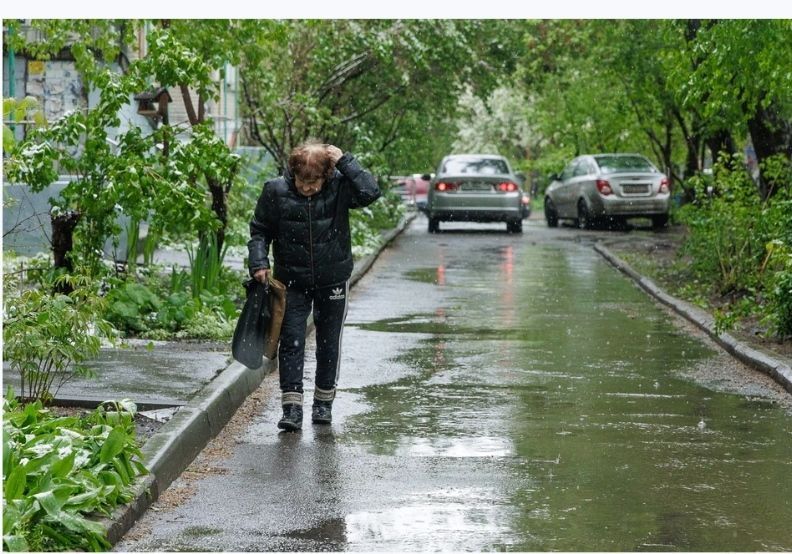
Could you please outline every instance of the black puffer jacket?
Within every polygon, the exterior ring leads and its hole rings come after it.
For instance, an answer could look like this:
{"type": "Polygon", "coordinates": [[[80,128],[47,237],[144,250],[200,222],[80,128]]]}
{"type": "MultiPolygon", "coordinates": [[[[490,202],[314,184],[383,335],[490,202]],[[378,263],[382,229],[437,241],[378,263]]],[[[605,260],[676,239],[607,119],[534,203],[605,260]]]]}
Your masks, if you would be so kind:
{"type": "Polygon", "coordinates": [[[254,216],[250,223],[249,268],[251,276],[259,269],[270,267],[268,258],[269,246],[273,244],[274,276],[286,285],[307,288],[327,286],[343,282],[351,276],[353,265],[348,209],[366,207],[380,197],[381,193],[374,177],[362,168],[351,154],[345,153],[337,163],[334,175],[326,181],[320,192],[308,198],[297,192],[293,177],[287,169],[284,176],[266,182],[255,209],[254,216]]]}

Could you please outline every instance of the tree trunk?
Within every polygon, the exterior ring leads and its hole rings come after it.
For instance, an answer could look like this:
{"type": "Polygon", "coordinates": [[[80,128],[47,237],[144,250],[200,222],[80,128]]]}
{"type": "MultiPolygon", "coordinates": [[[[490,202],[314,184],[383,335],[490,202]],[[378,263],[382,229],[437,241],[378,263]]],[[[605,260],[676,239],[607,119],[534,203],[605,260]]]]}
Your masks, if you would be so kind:
{"type": "MultiPolygon", "coordinates": [[[[686,149],[686,158],[683,179],[687,179],[695,175],[700,171],[699,154],[698,154],[702,141],[699,133],[693,130],[697,125],[698,116],[694,115],[694,120],[689,127],[680,111],[675,109],[674,114],[681,129],[685,141],[686,149]]],[[[688,187],[683,187],[683,202],[688,203],[694,201],[695,197],[694,189],[688,187]]]]}
{"type": "Polygon", "coordinates": [[[221,184],[211,181],[208,184],[212,197],[212,208],[221,224],[221,226],[216,232],[218,251],[218,257],[223,248],[228,216],[227,211],[226,193],[225,189],[221,184]]]}
{"type": "Polygon", "coordinates": [[[762,171],[762,163],[770,157],[779,154],[785,155],[788,159],[792,158],[792,124],[783,118],[775,103],[767,107],[762,107],[761,102],[747,124],[760,169],[759,178],[759,193],[763,200],[770,197],[781,187],[787,184],[782,182],[775,182],[762,171]]]}
{"type": "Polygon", "coordinates": [[[724,129],[721,129],[711,134],[707,139],[707,145],[711,152],[713,161],[717,161],[721,152],[726,152],[730,157],[735,154],[737,150],[733,139],[730,132],[724,129]]]}
{"type": "MultiPolygon", "coordinates": [[[[685,119],[680,111],[675,109],[675,116],[682,130],[687,150],[684,174],[684,178],[687,179],[697,174],[703,169],[699,153],[703,143],[701,132],[701,117],[695,111],[691,111],[689,124],[685,123],[685,119]]],[[[685,36],[687,43],[694,43],[701,26],[701,20],[691,19],[686,21],[685,36]]],[[[689,187],[684,187],[683,202],[687,203],[695,200],[695,190],[689,187]]],[[[700,65],[701,61],[697,55],[691,60],[692,72],[700,65]]]]}
{"type": "Polygon", "coordinates": [[[55,268],[65,268],[72,272],[73,266],[70,256],[73,246],[73,233],[80,218],[80,213],[73,211],[69,211],[57,216],[51,216],[52,236],[52,246],[54,257],[54,264],[55,268]]]}
{"type": "MultiPolygon", "coordinates": [[[[227,223],[228,218],[227,213],[227,209],[226,192],[223,185],[211,180],[207,176],[207,184],[212,197],[212,208],[221,224],[221,226],[216,233],[218,248],[218,257],[222,251],[227,223]]],[[[205,102],[203,97],[199,95],[198,104],[198,113],[196,114],[190,93],[189,88],[187,84],[181,84],[180,87],[185,107],[191,126],[195,126],[204,122],[205,118],[205,102]]]]}
{"type": "Polygon", "coordinates": [[[666,117],[664,123],[664,128],[665,134],[663,143],[660,146],[661,155],[664,166],[664,170],[667,174],[669,181],[669,185],[672,189],[676,183],[677,177],[674,171],[673,160],[673,143],[672,139],[673,135],[673,127],[674,123],[670,117],[666,117]]]}
{"type": "MultiPolygon", "coordinates": [[[[54,269],[65,268],[68,273],[73,270],[73,264],[71,259],[71,255],[73,250],[73,234],[81,216],[80,212],[72,211],[68,211],[56,216],[51,215],[52,239],[52,247],[54,259],[54,269]]],[[[57,291],[66,294],[72,292],[70,285],[62,285],[57,288],[57,291]]]]}

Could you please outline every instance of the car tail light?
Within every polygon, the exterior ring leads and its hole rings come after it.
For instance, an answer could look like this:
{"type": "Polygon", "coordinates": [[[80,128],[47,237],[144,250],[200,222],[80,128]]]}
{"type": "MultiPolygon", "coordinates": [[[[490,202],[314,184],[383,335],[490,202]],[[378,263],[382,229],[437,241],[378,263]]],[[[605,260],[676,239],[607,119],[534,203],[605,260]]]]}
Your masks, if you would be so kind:
{"type": "Polygon", "coordinates": [[[670,190],[669,185],[669,181],[668,179],[664,177],[660,182],[659,193],[664,194],[669,192],[670,190]]]}
{"type": "Polygon", "coordinates": [[[530,204],[530,202],[531,200],[529,195],[525,194],[524,193],[521,200],[522,204],[526,205],[530,204]]]}
{"type": "Polygon", "coordinates": [[[435,190],[442,192],[457,190],[459,186],[455,183],[441,182],[435,183],[435,190]]]}
{"type": "Polygon", "coordinates": [[[613,192],[609,182],[610,181],[599,179],[596,182],[596,186],[599,192],[604,196],[612,194],[613,192]]]}
{"type": "Polygon", "coordinates": [[[515,192],[519,189],[516,184],[512,182],[502,182],[497,185],[497,190],[504,192],[515,192]]]}

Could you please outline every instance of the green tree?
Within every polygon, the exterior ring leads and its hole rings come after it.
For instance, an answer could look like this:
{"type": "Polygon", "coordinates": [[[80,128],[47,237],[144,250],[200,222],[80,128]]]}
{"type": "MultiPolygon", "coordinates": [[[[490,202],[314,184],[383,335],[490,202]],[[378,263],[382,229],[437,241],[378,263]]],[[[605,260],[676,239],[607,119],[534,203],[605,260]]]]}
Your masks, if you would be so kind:
{"type": "Polygon", "coordinates": [[[619,34],[617,25],[607,26],[606,22],[566,21],[539,21],[526,24],[523,39],[526,45],[526,52],[515,75],[515,79],[532,99],[530,113],[536,134],[534,141],[538,146],[530,168],[545,172],[555,172],[572,156],[599,151],[624,151],[655,152],[659,164],[663,166],[662,148],[653,150],[650,137],[657,134],[662,135],[655,120],[656,108],[649,104],[650,113],[642,113],[640,118],[633,108],[633,104],[647,105],[632,97],[614,63],[614,46],[605,39],[619,34]]]}
{"type": "Polygon", "coordinates": [[[173,32],[166,26],[150,31],[148,56],[130,60],[127,56],[135,33],[144,27],[142,22],[98,20],[43,20],[32,22],[45,39],[27,43],[25,35],[15,34],[16,49],[36,58],[46,58],[64,50],[70,52],[83,79],[83,86],[99,92],[99,102],[88,110],[68,113],[46,128],[36,129],[10,151],[4,161],[4,171],[8,180],[30,185],[34,191],[42,190],[64,172],[76,176],[55,200],[51,216],[55,266],[71,269],[73,262],[72,249],[78,248],[81,261],[95,273],[99,269],[103,244],[107,238],[119,236],[116,217],[122,213],[137,221],[150,219],[154,229],[184,232],[218,230],[218,238],[222,241],[226,218],[226,195],[237,174],[238,159],[215,134],[201,103],[187,140],[177,140],[178,130],[166,122],[151,132],[135,127],[122,131],[121,110],[130,104],[133,95],[155,85],[195,87],[202,99],[217,95],[212,63],[221,64],[217,57],[207,57],[183,44],[179,38],[189,34],[186,25],[173,32]],[[215,214],[207,206],[206,190],[208,186],[215,214]]]}
{"type": "Polygon", "coordinates": [[[211,206],[219,225],[216,230],[217,251],[222,252],[228,221],[228,195],[234,183],[241,184],[239,172],[240,160],[213,131],[213,122],[208,118],[206,107],[209,101],[220,101],[219,79],[229,64],[237,65],[240,59],[237,41],[248,42],[253,39],[249,32],[265,30],[227,20],[162,20],[154,23],[147,36],[148,51],[138,70],[161,87],[179,87],[191,129],[191,140],[198,156],[190,169],[189,178],[194,182],[204,182],[211,197],[211,206]],[[197,93],[197,107],[193,99],[193,91],[197,93]]]}
{"type": "Polygon", "coordinates": [[[792,159],[792,73],[788,69],[792,64],[792,23],[788,20],[721,20],[702,23],[691,46],[701,53],[701,60],[687,78],[679,80],[687,105],[699,106],[704,120],[719,122],[742,134],[749,133],[758,160],[760,173],[759,192],[762,198],[767,198],[789,183],[774,181],[764,168],[765,162],[773,156],[781,155],[788,160],[792,159]]]}
{"type": "Polygon", "coordinates": [[[769,159],[779,155],[789,161],[792,147],[791,113],[792,73],[783,69],[790,66],[792,50],[784,46],[792,39],[790,22],[781,20],[669,20],[663,21],[631,20],[623,21],[542,21],[525,24],[526,53],[515,76],[538,99],[538,127],[546,142],[544,158],[559,160],[559,151],[572,155],[594,147],[615,150],[625,148],[650,149],[659,163],[678,183],[703,171],[707,151],[714,162],[722,152],[732,155],[750,135],[761,168],[759,192],[765,198],[785,183],[769,178],[779,171],[765,169],[769,159]]]}
{"type": "Polygon", "coordinates": [[[242,73],[248,122],[252,140],[266,148],[282,169],[292,147],[310,136],[322,137],[347,149],[363,152],[373,161],[392,170],[412,170],[416,167],[431,167],[450,146],[456,131],[451,121],[457,107],[457,97],[466,86],[485,96],[513,64],[517,52],[497,30],[510,28],[506,23],[497,21],[450,21],[328,20],[324,21],[283,21],[258,36],[257,40],[239,46],[243,51],[242,73]]]}

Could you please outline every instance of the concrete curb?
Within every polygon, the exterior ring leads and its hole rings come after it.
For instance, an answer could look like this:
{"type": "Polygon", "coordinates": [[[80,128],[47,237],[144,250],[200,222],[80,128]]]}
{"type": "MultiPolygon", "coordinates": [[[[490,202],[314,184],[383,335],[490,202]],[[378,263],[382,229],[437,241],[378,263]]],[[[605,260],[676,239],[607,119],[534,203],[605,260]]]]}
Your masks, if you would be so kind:
{"type": "Polygon", "coordinates": [[[784,387],[788,392],[792,393],[792,368],[789,364],[766,353],[757,350],[727,333],[716,333],[713,316],[703,310],[689,303],[668,294],[650,279],[638,273],[624,261],[615,255],[603,243],[596,243],[593,248],[616,268],[631,278],[643,289],[658,301],[667,306],[701,329],[726,351],[733,356],[744,363],[767,374],[784,387]]]}
{"type": "MultiPolygon", "coordinates": [[[[129,504],[117,508],[109,518],[100,520],[107,530],[108,541],[114,546],[159,496],[192,462],[208,443],[221,431],[244,401],[277,366],[275,360],[265,360],[265,364],[257,370],[251,370],[235,361],[204,387],[146,442],[142,449],[146,466],[150,473],[138,479],[133,489],[135,497],[129,504]]],[[[377,251],[358,261],[350,279],[350,288],[362,278],[385,248],[402,232],[418,214],[408,213],[397,227],[383,235],[381,245],[377,251]]],[[[313,321],[309,318],[308,333],[313,332],[313,321]]]]}
{"type": "Polygon", "coordinates": [[[161,428],[146,443],[141,450],[147,467],[150,473],[139,481],[134,490],[135,498],[131,503],[120,507],[107,519],[103,520],[109,543],[115,544],[170,484],[184,471],[211,439],[219,433],[245,399],[260,385],[263,380],[276,366],[275,361],[267,361],[259,370],[251,370],[234,360],[214,379],[208,383],[161,428]]]}

